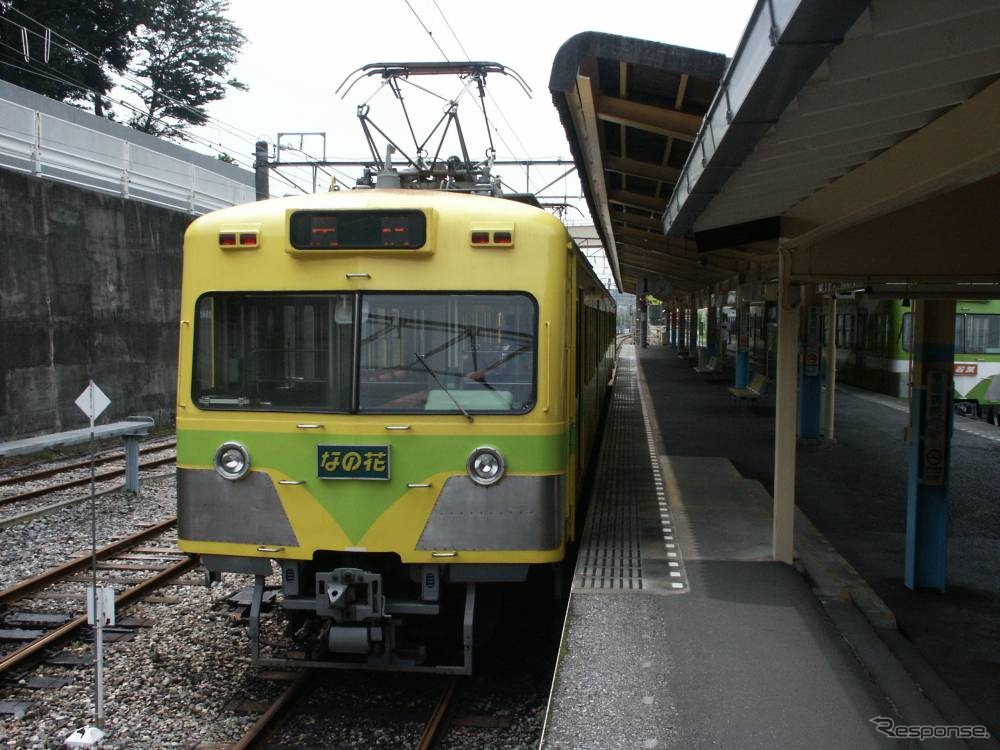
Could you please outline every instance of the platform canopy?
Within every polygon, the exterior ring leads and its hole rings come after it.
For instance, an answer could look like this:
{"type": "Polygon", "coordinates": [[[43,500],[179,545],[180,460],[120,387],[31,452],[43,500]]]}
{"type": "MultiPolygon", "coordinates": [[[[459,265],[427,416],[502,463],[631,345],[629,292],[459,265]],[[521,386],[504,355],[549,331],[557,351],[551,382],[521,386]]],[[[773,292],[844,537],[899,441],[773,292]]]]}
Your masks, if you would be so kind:
{"type": "MultiPolygon", "coordinates": [[[[616,253],[626,285],[647,273],[664,273],[680,292],[735,267],[742,280],[747,267],[775,266],[779,246],[786,251],[786,282],[856,282],[890,291],[960,293],[999,296],[1000,268],[994,247],[1000,232],[1000,213],[994,208],[1000,177],[1000,4],[997,0],[837,0],[760,0],[707,110],[688,96],[654,105],[662,118],[703,114],[702,122],[685,121],[697,135],[682,147],[687,156],[680,167],[668,156],[666,167],[675,186],[664,209],[652,203],[668,191],[611,171],[623,154],[632,162],[632,126],[613,131],[602,98],[629,88],[628,72],[635,69],[627,50],[653,44],[617,38],[600,46],[583,35],[569,40],[557,56],[550,85],[564,121],[595,217],[608,235],[609,254],[616,253]],[[639,206],[656,219],[660,239],[640,236],[639,206]],[[575,83],[567,71],[577,59],[575,83]]],[[[680,56],[692,61],[685,77],[710,81],[707,53],[685,50],[647,60],[646,77],[666,86],[678,76],[680,56]]],[[[657,118],[647,109],[646,123],[657,118]]]]}
{"type": "Polygon", "coordinates": [[[584,187],[586,198],[619,287],[634,292],[638,280],[670,278],[678,288],[696,288],[715,278],[715,270],[699,264],[693,241],[664,238],[660,220],[728,62],[724,55],[648,41],[586,31],[563,43],[554,60],[549,87],[559,113],[584,187]]]}

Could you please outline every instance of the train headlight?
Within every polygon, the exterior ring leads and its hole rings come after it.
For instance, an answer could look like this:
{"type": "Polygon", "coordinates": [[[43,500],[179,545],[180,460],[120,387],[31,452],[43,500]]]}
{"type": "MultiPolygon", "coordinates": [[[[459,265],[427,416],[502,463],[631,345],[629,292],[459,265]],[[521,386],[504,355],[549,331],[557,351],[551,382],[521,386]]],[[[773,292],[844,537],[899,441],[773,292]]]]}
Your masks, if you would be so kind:
{"type": "Polygon", "coordinates": [[[235,442],[226,442],[220,446],[216,452],[214,460],[214,466],[217,473],[224,478],[230,480],[238,480],[246,474],[250,466],[250,459],[248,451],[242,444],[235,442]]]}
{"type": "Polygon", "coordinates": [[[505,469],[503,457],[497,450],[489,447],[480,447],[473,451],[467,462],[467,467],[470,478],[479,485],[486,486],[494,484],[502,478],[505,469]]]}

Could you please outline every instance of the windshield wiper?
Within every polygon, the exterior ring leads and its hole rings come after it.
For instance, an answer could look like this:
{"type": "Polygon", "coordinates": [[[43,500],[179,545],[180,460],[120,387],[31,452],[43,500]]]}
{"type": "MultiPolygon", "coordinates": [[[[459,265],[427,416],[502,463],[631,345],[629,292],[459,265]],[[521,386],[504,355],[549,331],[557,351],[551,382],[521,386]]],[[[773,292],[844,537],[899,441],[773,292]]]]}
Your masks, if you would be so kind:
{"type": "Polygon", "coordinates": [[[461,405],[448,388],[446,388],[436,374],[425,361],[423,355],[415,352],[415,355],[418,360],[432,377],[434,380],[453,402],[460,412],[467,418],[470,423],[474,421],[469,412],[464,408],[461,405]]]}

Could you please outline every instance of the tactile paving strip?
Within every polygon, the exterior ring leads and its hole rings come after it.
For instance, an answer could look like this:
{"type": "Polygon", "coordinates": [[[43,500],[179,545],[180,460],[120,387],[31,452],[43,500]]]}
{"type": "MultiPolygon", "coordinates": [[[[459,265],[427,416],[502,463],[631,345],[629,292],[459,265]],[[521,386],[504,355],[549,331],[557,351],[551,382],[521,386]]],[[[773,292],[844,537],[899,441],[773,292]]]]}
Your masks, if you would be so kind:
{"type": "Polygon", "coordinates": [[[687,589],[683,567],[675,540],[656,453],[652,427],[642,408],[633,351],[628,347],[622,351],[590,498],[590,506],[578,556],[573,588],[574,592],[639,592],[653,588],[658,591],[687,589]],[[644,576],[644,549],[651,550],[650,533],[663,539],[655,544],[654,560],[647,559],[647,569],[644,576]],[[655,582],[649,579],[649,563],[656,567],[655,582]]]}

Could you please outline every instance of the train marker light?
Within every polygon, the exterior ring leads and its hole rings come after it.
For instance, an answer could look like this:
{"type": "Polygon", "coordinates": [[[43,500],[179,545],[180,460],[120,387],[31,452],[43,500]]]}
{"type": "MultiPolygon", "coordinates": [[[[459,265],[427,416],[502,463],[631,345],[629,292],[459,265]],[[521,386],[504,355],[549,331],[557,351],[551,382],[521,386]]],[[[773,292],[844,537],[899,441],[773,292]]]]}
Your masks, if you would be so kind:
{"type": "Polygon", "coordinates": [[[256,249],[261,245],[260,224],[249,224],[247,225],[233,225],[225,226],[220,230],[218,235],[220,248],[227,249],[256,249]]]}
{"type": "Polygon", "coordinates": [[[467,462],[467,468],[470,478],[476,483],[482,486],[487,486],[497,483],[502,477],[505,470],[504,461],[501,454],[495,449],[488,447],[481,447],[476,449],[471,453],[467,462]]]}
{"type": "Polygon", "coordinates": [[[226,442],[221,445],[216,452],[213,463],[217,473],[225,479],[234,481],[243,477],[250,468],[250,459],[247,449],[242,444],[235,442],[226,442]]]}
{"type": "Polygon", "coordinates": [[[509,248],[513,246],[513,229],[508,227],[503,229],[485,228],[472,228],[470,234],[470,245],[476,247],[505,248],[509,248]]]}

